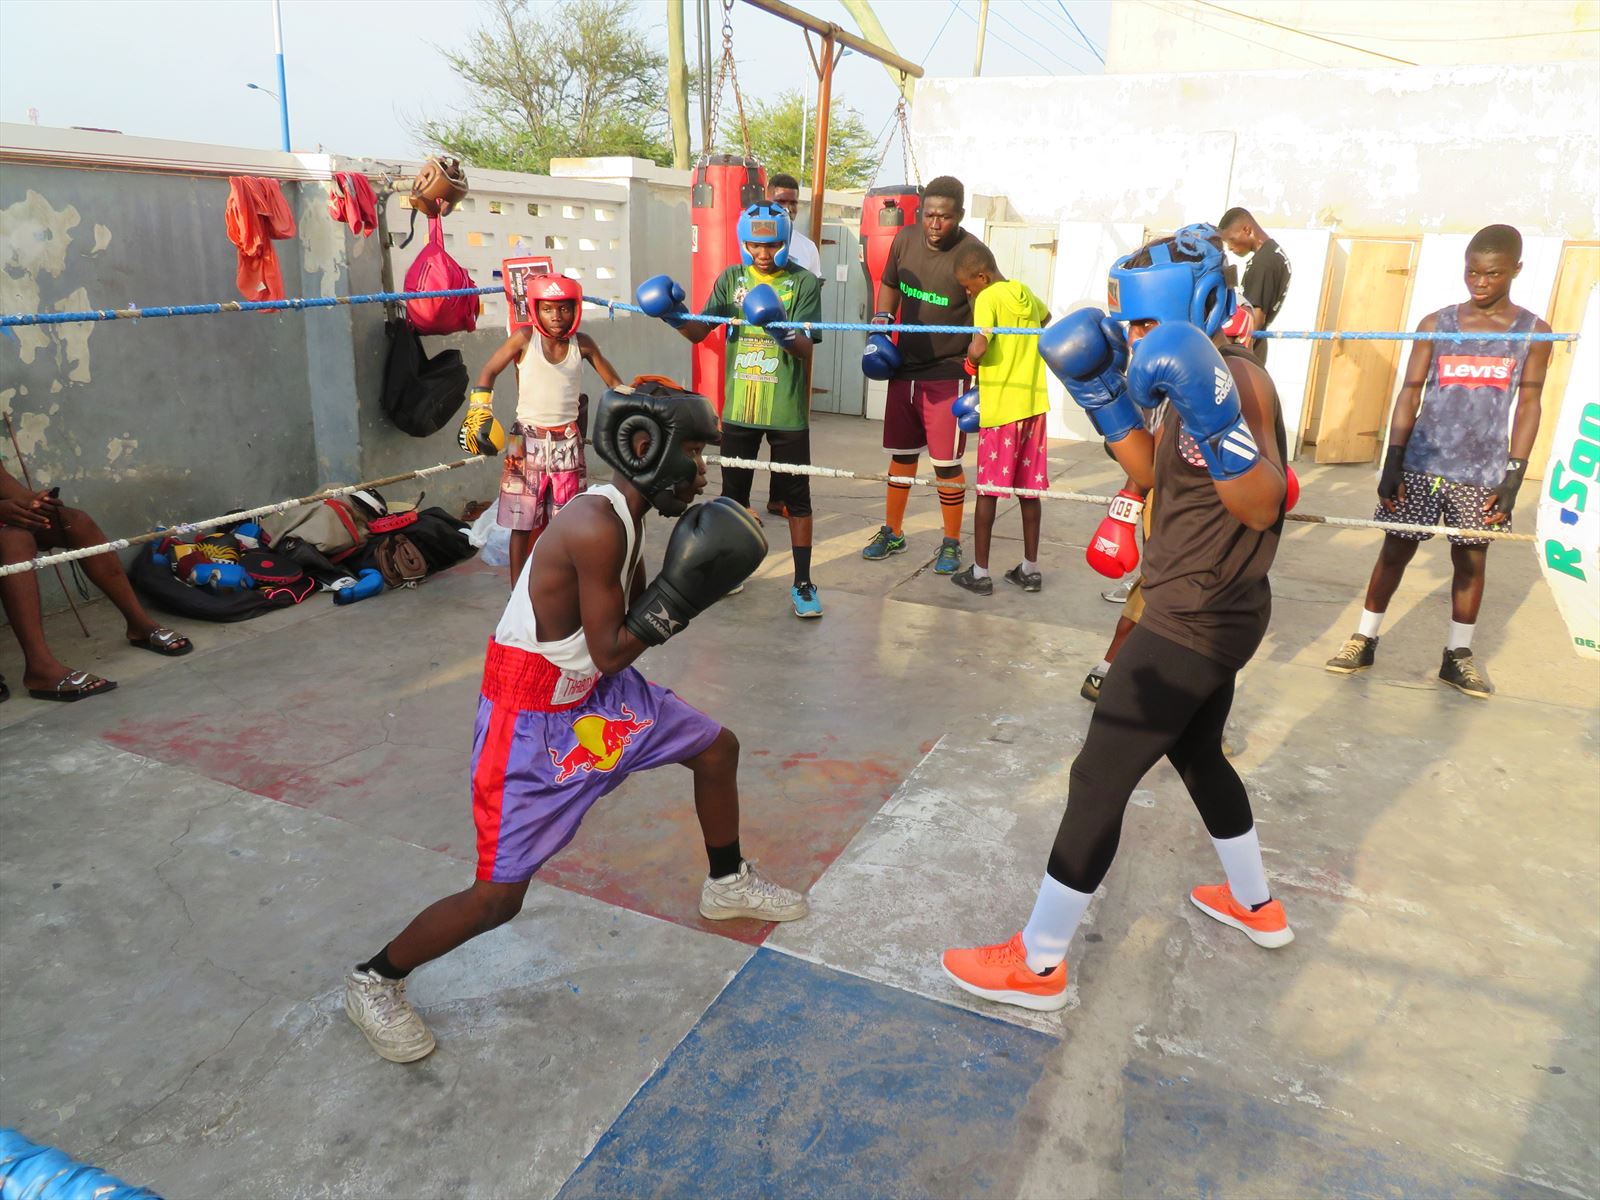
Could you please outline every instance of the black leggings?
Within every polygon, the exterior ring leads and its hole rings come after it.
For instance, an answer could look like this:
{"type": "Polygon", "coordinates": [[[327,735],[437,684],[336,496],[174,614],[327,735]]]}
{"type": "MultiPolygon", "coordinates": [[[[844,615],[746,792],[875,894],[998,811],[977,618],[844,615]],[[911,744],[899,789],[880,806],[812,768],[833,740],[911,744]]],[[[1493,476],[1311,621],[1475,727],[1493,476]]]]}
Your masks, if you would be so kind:
{"type": "Polygon", "coordinates": [[[1221,739],[1234,694],[1235,671],[1139,626],[1128,636],[1103,684],[1082,750],[1071,767],[1068,804],[1048,862],[1048,875],[1071,889],[1091,893],[1100,885],[1116,854],[1125,810],[1134,788],[1161,757],[1166,756],[1180,774],[1212,838],[1226,839],[1243,835],[1252,828],[1253,818],[1243,783],[1223,754],[1221,739]]]}

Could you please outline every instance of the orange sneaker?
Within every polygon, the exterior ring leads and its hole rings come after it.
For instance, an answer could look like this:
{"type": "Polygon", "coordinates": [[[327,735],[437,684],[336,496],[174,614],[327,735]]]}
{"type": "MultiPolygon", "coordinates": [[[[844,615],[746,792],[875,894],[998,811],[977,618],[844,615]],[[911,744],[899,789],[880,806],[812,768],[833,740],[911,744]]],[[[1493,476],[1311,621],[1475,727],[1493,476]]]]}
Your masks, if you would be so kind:
{"type": "Polygon", "coordinates": [[[1065,962],[1045,976],[1028,969],[1025,950],[1020,930],[1010,941],[993,945],[945,951],[942,958],[943,969],[952,981],[967,992],[989,1000],[1041,1011],[1057,1011],[1066,1005],[1067,968],[1065,962]]]}
{"type": "Polygon", "coordinates": [[[1222,923],[1242,931],[1257,945],[1268,948],[1282,947],[1294,940],[1294,933],[1288,924],[1283,906],[1275,899],[1270,900],[1259,910],[1254,911],[1234,900],[1227,883],[1217,885],[1200,885],[1191,892],[1191,899],[1197,908],[1222,923]]]}

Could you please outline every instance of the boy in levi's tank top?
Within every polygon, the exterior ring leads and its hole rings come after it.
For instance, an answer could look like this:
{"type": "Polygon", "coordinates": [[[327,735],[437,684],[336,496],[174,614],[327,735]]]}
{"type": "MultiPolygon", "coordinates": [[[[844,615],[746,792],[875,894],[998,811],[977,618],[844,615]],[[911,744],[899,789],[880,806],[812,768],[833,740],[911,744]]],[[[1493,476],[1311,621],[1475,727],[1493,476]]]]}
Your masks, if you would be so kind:
{"type": "MultiPolygon", "coordinates": [[[[536,539],[557,511],[582,491],[585,469],[582,432],[577,428],[582,364],[587,361],[608,388],[620,385],[621,379],[590,336],[576,331],[582,315],[579,299],[536,299],[531,307],[535,325],[516,329],[481,370],[473,395],[492,391],[497,378],[509,364],[517,364],[518,394],[516,417],[505,455],[496,520],[511,530],[508,567],[514,585],[536,539]]],[[[568,281],[571,292],[582,295],[575,281],[568,281]]]]}

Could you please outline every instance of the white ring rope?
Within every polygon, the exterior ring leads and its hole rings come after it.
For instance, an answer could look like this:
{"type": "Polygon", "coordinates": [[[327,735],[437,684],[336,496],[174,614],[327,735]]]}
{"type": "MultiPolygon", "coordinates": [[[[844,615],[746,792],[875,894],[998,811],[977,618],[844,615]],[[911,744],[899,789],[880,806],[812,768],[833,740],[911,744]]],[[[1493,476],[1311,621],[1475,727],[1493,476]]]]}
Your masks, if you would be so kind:
{"type": "MultiPolygon", "coordinates": [[[[0,577],[37,570],[54,565],[121,550],[169,536],[194,533],[261,517],[363,490],[426,477],[465,466],[495,461],[492,457],[474,456],[369,481],[320,491],[311,495],[170,527],[85,548],[57,552],[18,563],[0,566],[0,577]]],[[[823,478],[889,483],[900,486],[949,487],[943,480],[918,476],[903,476],[810,465],[772,463],[760,460],[708,455],[705,460],[710,465],[823,478]]],[[[1286,521],[1358,529],[1374,529],[1388,532],[1462,536],[1475,539],[1534,542],[1533,534],[1439,526],[1432,526],[1289,512],[1286,521]]],[[[1109,505],[1113,496],[1052,489],[1046,490],[1016,489],[979,485],[969,489],[987,495],[1109,505]]]]}
{"type": "Polygon", "coordinates": [[[419,479],[462,467],[496,460],[486,457],[474,456],[360,483],[321,490],[310,495],[198,521],[170,526],[151,532],[108,542],[95,546],[57,552],[18,563],[0,566],[0,577],[32,571],[48,566],[117,551],[170,536],[198,532],[274,514],[363,490],[389,485],[411,479],[419,479]]]}
{"type": "MultiPolygon", "coordinates": [[[[842,469],[708,455],[705,460],[709,464],[745,469],[828,478],[850,479],[929,487],[948,487],[946,481],[918,476],[895,476],[872,472],[855,472],[842,469]]],[[[1536,538],[1531,534],[1441,526],[1432,526],[1289,512],[1286,516],[1287,521],[1347,528],[1374,529],[1404,533],[1418,533],[1461,536],[1494,540],[1532,542],[1536,538]]],[[[1115,497],[1054,489],[1042,490],[1016,489],[979,485],[974,490],[981,494],[1108,505],[1115,497]]]]}

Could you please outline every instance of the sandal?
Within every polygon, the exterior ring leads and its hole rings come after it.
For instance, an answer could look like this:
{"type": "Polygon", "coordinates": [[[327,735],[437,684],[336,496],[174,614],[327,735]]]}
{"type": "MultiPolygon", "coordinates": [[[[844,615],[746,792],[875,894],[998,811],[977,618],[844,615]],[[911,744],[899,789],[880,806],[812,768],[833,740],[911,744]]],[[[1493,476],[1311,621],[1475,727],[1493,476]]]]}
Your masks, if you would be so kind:
{"type": "Polygon", "coordinates": [[[29,695],[35,699],[69,703],[114,690],[118,685],[113,681],[82,671],[73,671],[59,681],[54,689],[28,688],[29,695]]]}
{"type": "Polygon", "coordinates": [[[164,627],[158,627],[142,639],[128,639],[131,646],[169,657],[179,657],[190,653],[194,648],[193,643],[186,637],[164,627]]]}

